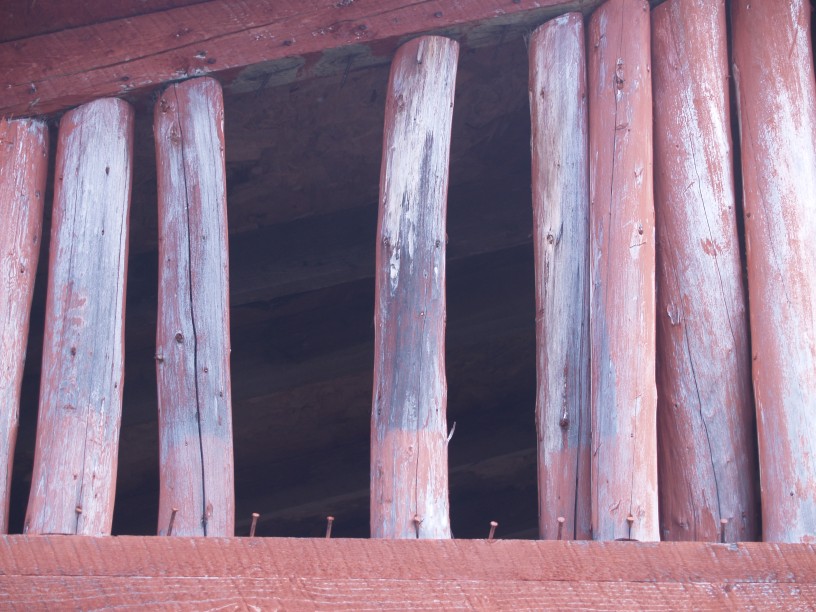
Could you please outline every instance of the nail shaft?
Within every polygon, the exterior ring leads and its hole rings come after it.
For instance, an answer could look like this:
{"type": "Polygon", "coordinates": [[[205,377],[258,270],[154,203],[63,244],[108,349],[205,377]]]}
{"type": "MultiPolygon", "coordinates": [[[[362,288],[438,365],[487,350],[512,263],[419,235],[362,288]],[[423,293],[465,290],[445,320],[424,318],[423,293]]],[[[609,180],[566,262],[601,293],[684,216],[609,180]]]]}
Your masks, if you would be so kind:
{"type": "Polygon", "coordinates": [[[720,520],[720,540],[721,544],[726,542],[725,536],[726,538],[725,533],[726,527],[728,523],[728,520],[724,518],[720,520]]]}
{"type": "Polygon", "coordinates": [[[490,524],[490,530],[488,538],[488,540],[493,540],[494,538],[495,531],[498,525],[499,524],[495,521],[491,521],[490,524]]]}
{"type": "Polygon", "coordinates": [[[565,522],[565,518],[563,517],[558,517],[557,520],[558,525],[557,528],[557,540],[562,540],[562,536],[563,528],[565,522]]]}
{"type": "Polygon", "coordinates": [[[255,536],[256,528],[259,517],[259,513],[252,513],[252,520],[250,530],[249,537],[252,538],[255,536]]]}
{"type": "Polygon", "coordinates": [[[174,523],[177,512],[177,508],[172,508],[171,512],[171,516],[169,522],[167,533],[168,536],[171,536],[173,531],[174,523]]]}
{"type": "Polygon", "coordinates": [[[334,516],[327,516],[327,525],[325,537],[327,539],[331,538],[332,528],[334,520],[334,516]]]}

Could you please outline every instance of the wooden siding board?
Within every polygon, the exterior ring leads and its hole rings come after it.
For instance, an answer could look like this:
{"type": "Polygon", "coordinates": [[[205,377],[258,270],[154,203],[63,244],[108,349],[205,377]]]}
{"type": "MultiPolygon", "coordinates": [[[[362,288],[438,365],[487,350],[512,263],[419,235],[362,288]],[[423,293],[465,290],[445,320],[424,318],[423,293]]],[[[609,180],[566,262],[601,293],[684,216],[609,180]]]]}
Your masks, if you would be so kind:
{"type": "Polygon", "coordinates": [[[671,0],[654,9],[652,16],[652,57],[655,122],[655,202],[657,223],[658,313],[658,414],[661,538],[719,541],[722,519],[729,521],[725,529],[726,541],[757,540],[760,536],[758,472],[747,315],[736,214],[730,129],[725,2],[702,0],[671,0]]]}
{"type": "Polygon", "coordinates": [[[816,108],[810,3],[805,0],[775,3],[732,1],[733,56],[740,129],[754,392],[756,401],[764,539],[770,541],[816,540],[816,342],[816,275],[812,272],[816,254],[816,108]]]}
{"type": "Polygon", "coordinates": [[[130,537],[106,538],[3,536],[0,540],[0,588],[8,595],[3,603],[44,608],[72,602],[86,609],[121,606],[189,604],[201,606],[320,607],[370,609],[440,606],[497,609],[565,608],[580,605],[593,609],[616,609],[632,607],[714,609],[751,606],[807,609],[816,603],[816,551],[809,545],[661,543],[446,540],[438,541],[287,539],[253,539],[130,537]]]}
{"type": "MultiPolygon", "coordinates": [[[[482,0],[462,3],[445,0],[410,2],[403,0],[358,0],[352,3],[327,0],[269,2],[254,0],[239,3],[219,0],[0,44],[0,85],[3,95],[0,105],[0,115],[47,114],[104,96],[128,94],[167,82],[215,72],[232,71],[263,62],[286,59],[285,66],[273,66],[261,72],[253,70],[253,82],[262,83],[282,70],[294,79],[304,64],[303,56],[352,45],[378,45],[376,55],[388,56],[396,49],[400,37],[431,31],[462,35],[469,25],[500,19],[504,25],[492,34],[499,37],[515,21],[523,22],[521,28],[536,25],[552,14],[579,9],[587,11],[597,5],[597,0],[540,0],[532,4],[507,0],[482,0]]],[[[348,63],[342,55],[332,58],[336,70],[344,70],[348,63]]]]}
{"type": "Polygon", "coordinates": [[[12,468],[19,418],[22,380],[27,349],[30,315],[41,242],[43,210],[48,162],[49,136],[45,123],[35,120],[17,120],[12,122],[0,121],[0,279],[0,356],[2,360],[0,367],[0,533],[7,533],[12,468]]]}
{"type": "Polygon", "coordinates": [[[566,539],[591,537],[590,488],[589,303],[589,208],[585,38],[582,14],[570,13],[548,22],[534,32],[530,41],[530,101],[532,124],[532,182],[536,276],[537,393],[536,414],[539,454],[539,533],[543,539],[559,537],[559,516],[564,519],[562,536],[566,539]]]}
{"type": "Polygon", "coordinates": [[[110,534],[115,489],[124,374],[124,321],[128,242],[128,217],[130,201],[133,121],[132,107],[119,99],[101,99],[83,106],[65,115],[60,122],[49,262],[49,272],[37,439],[29,505],[24,528],[26,532],[97,535],[110,534]]]}

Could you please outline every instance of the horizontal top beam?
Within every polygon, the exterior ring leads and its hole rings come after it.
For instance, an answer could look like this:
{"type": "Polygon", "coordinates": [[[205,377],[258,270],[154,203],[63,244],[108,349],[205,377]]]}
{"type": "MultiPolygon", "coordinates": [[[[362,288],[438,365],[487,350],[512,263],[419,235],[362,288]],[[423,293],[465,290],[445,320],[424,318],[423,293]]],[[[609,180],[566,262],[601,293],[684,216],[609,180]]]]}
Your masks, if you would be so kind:
{"type": "Polygon", "coordinates": [[[538,609],[579,605],[596,608],[657,607],[708,609],[714,607],[812,607],[816,602],[816,550],[812,545],[670,543],[449,540],[445,541],[243,538],[0,536],[0,591],[6,592],[6,604],[23,608],[78,605],[84,608],[173,604],[250,607],[376,609],[396,605],[403,609],[416,606],[538,609]]]}
{"type": "Polygon", "coordinates": [[[213,0],[208,2],[50,33],[0,44],[0,116],[22,116],[54,113],[103,96],[135,96],[165,83],[216,72],[227,87],[246,90],[333,70],[338,72],[388,60],[401,39],[421,33],[439,33],[460,39],[464,44],[476,46],[500,42],[510,35],[528,31],[551,16],[572,10],[591,11],[601,0],[475,0],[463,2],[449,0],[286,0],[270,3],[264,0],[213,0]]]}

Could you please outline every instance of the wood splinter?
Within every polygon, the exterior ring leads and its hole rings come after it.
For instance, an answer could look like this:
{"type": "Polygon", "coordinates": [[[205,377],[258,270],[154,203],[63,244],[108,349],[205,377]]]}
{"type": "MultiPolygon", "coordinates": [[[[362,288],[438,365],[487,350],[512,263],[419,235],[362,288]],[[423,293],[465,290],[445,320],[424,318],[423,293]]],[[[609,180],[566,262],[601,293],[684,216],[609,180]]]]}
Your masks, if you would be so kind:
{"type": "Polygon", "coordinates": [[[249,537],[251,538],[255,537],[256,528],[259,517],[259,513],[253,511],[252,515],[252,520],[250,528],[249,537]]]}
{"type": "Polygon", "coordinates": [[[325,537],[326,539],[330,539],[331,537],[333,523],[335,519],[333,516],[327,516],[327,525],[325,537]]]}

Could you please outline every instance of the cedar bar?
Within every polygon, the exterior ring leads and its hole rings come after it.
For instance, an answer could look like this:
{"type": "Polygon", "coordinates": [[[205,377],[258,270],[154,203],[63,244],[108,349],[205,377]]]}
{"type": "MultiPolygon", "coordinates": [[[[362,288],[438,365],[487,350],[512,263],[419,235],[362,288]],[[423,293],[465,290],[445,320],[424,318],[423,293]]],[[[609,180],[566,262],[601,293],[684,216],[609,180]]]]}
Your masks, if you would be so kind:
{"type": "Polygon", "coordinates": [[[655,200],[657,231],[658,362],[657,366],[661,533],[663,540],[720,540],[721,519],[727,519],[726,541],[757,540],[760,535],[759,497],[755,482],[757,472],[753,398],[751,388],[750,351],[735,207],[730,129],[725,2],[704,0],[671,0],[654,9],[652,17],[654,110],[655,114],[655,200]]]}
{"type": "Polygon", "coordinates": [[[207,77],[169,86],[155,104],[155,132],[159,202],[159,292],[156,360],[158,389],[160,457],[159,534],[166,534],[173,509],[177,509],[173,530],[173,535],[226,536],[234,535],[234,502],[228,280],[228,249],[222,91],[218,82],[207,77]]]}
{"type": "Polygon", "coordinates": [[[816,256],[816,94],[812,51],[810,3],[805,0],[785,2],[750,2],[732,1],[734,72],[737,88],[741,139],[748,280],[753,357],[753,377],[757,414],[764,540],[769,541],[814,541],[816,537],[816,320],[816,279],[813,266],[816,256]]]}
{"type": "Polygon", "coordinates": [[[133,113],[131,107],[121,100],[102,99],[65,114],[60,123],[56,168],[38,428],[30,498],[24,529],[26,533],[101,535],[110,534],[115,489],[124,369],[124,320],[131,172],[133,113]]]}
{"type": "Polygon", "coordinates": [[[539,533],[542,539],[556,539],[559,534],[559,516],[565,519],[563,538],[591,538],[590,479],[589,329],[588,242],[589,222],[585,48],[583,18],[580,13],[570,13],[550,21],[535,31],[530,41],[530,101],[532,124],[532,177],[536,281],[537,391],[536,416],[538,437],[539,533]]]}
{"type": "Polygon", "coordinates": [[[655,359],[655,259],[652,172],[652,106],[650,64],[649,4],[644,0],[609,0],[592,15],[589,24],[589,105],[591,273],[592,516],[593,538],[602,539],[658,540],[655,359]]]}
{"type": "Polygon", "coordinates": [[[7,533],[12,466],[18,425],[21,386],[27,346],[30,312],[40,247],[43,213],[43,206],[48,160],[48,130],[44,123],[34,120],[0,121],[0,250],[0,278],[4,279],[0,286],[0,344],[3,362],[0,372],[0,533],[7,533]]]}
{"type": "Polygon", "coordinates": [[[393,60],[386,102],[376,254],[375,355],[371,443],[371,537],[402,538],[450,538],[446,415],[447,389],[445,370],[445,289],[446,215],[450,137],[459,44],[447,38],[426,36],[408,42],[399,49],[393,60]]]}

